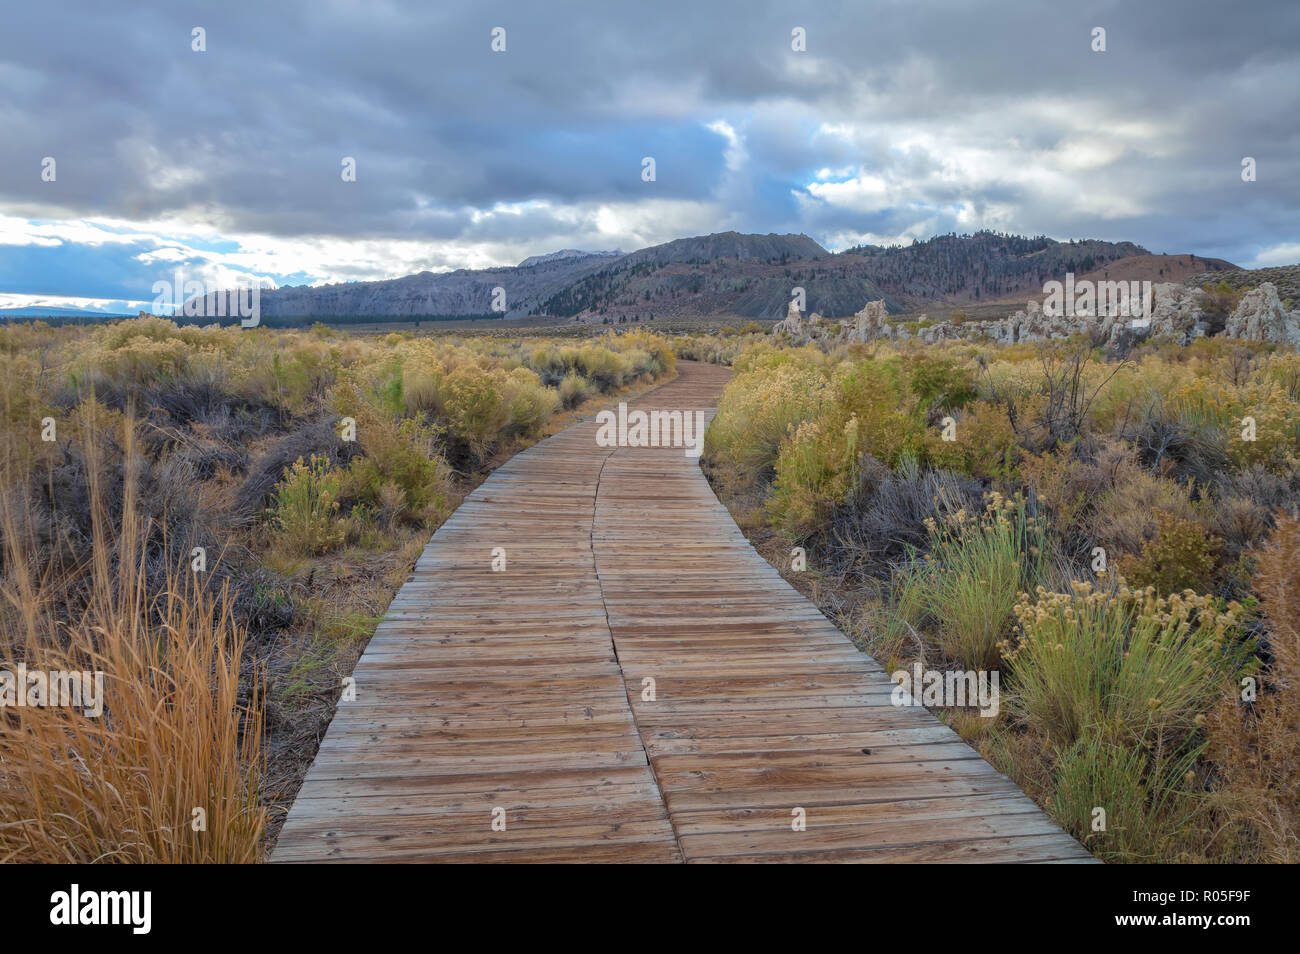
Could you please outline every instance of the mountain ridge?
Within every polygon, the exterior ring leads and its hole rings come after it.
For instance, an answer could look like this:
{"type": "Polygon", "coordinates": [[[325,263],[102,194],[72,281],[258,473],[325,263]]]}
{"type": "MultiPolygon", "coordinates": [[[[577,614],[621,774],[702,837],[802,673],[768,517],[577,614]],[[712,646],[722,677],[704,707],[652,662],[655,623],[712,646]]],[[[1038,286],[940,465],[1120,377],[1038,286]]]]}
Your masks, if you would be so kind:
{"type": "MultiPolygon", "coordinates": [[[[671,317],[727,315],[761,319],[783,318],[795,289],[803,288],[805,310],[836,318],[854,314],[869,301],[884,300],[890,313],[1041,297],[1043,283],[1066,275],[1103,274],[1116,262],[1145,263],[1118,267],[1126,276],[1158,278],[1172,262],[1133,243],[1087,239],[1060,241],[1043,236],[1020,236],[984,230],[969,234],[948,233],[906,245],[859,245],[834,254],[805,234],[723,232],[681,238],[629,252],[588,252],[572,248],[526,258],[518,265],[435,273],[427,271],[387,280],[264,289],[260,298],[261,314],[267,318],[294,319],[435,317],[549,317],[596,323],[671,317]]],[[[1228,262],[1192,256],[1206,271],[1236,268],[1228,262]]]]}

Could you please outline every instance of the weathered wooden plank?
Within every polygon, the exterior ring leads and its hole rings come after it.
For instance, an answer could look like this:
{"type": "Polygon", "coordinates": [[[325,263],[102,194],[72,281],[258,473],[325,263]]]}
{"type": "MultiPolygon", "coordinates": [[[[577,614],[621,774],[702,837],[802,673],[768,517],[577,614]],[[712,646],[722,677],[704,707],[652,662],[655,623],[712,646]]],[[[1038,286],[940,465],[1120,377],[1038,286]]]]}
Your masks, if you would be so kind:
{"type": "MultiPolygon", "coordinates": [[[[893,706],[889,678],[754,551],[708,487],[694,459],[677,449],[600,448],[588,420],[518,455],[478,488],[432,538],[356,667],[357,700],[341,704],[281,834],[274,861],[505,862],[718,862],[1079,861],[1089,857],[1016,787],[924,709],[893,706]],[[492,548],[506,547],[507,571],[492,571],[492,548]],[[803,809],[806,826],[792,828],[792,810],[803,809]],[[493,827],[493,809],[504,811],[505,830],[493,827]]],[[[640,400],[642,408],[711,408],[728,374],[720,368],[683,364],[681,377],[640,400]]]]}

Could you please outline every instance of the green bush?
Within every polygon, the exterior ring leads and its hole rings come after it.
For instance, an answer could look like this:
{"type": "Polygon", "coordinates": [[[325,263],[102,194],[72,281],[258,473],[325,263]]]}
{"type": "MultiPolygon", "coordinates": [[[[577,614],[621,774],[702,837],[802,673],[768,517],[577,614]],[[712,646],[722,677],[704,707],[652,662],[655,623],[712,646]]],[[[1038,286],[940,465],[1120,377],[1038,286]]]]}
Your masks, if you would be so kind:
{"type": "Polygon", "coordinates": [[[571,409],[581,404],[590,398],[595,391],[588,381],[575,371],[569,371],[561,380],[557,389],[561,404],[566,409],[571,409]]]}
{"type": "Polygon", "coordinates": [[[1023,498],[1008,499],[995,492],[989,495],[985,512],[975,516],[958,509],[941,523],[930,519],[930,553],[912,572],[921,574],[924,581],[912,581],[924,595],[928,614],[936,623],[938,644],[944,655],[970,669],[992,669],[998,665],[1005,638],[1010,634],[1019,595],[1039,582],[1046,562],[1043,519],[1028,515],[1023,498]]]}
{"type": "Polygon", "coordinates": [[[345,526],[339,515],[339,502],[342,480],[340,473],[331,469],[327,459],[312,455],[308,463],[301,458],[285,470],[284,479],[276,486],[273,514],[274,529],[277,545],[295,555],[312,556],[324,554],[340,546],[345,538],[345,526]]]}
{"type": "Polygon", "coordinates": [[[1222,548],[1222,540],[1194,521],[1183,519],[1166,512],[1158,512],[1155,516],[1157,531],[1155,536],[1143,545],[1140,555],[1125,554],[1116,561],[1117,569],[1129,583],[1141,588],[1152,586],[1160,594],[1170,594],[1189,589],[1199,593],[1212,590],[1222,548]]]}
{"type": "Polygon", "coordinates": [[[949,412],[962,409],[977,396],[973,371],[957,363],[954,359],[918,354],[910,357],[907,367],[909,389],[923,408],[930,412],[942,411],[949,412]]]}
{"type": "Polygon", "coordinates": [[[1056,788],[1047,807],[1056,821],[1102,860],[1120,863],[1145,863],[1171,858],[1188,842],[1196,814],[1202,809],[1188,776],[1199,752],[1192,751],[1166,762],[1154,760],[1141,745],[1113,741],[1100,732],[1080,739],[1060,756],[1054,775],[1056,788]]]}
{"type": "Polygon", "coordinates": [[[1153,750],[1172,751],[1185,743],[1220,696],[1225,681],[1244,665],[1251,648],[1241,635],[1244,609],[1236,602],[1221,610],[1212,598],[1190,594],[1161,597],[1151,587],[1137,592],[1124,587],[1112,594],[1085,582],[1075,582],[1071,594],[1049,593],[1038,587],[1036,598],[1024,597],[1014,609],[1020,625],[1019,643],[1007,654],[1014,681],[1010,710],[1063,749],[1087,734],[1106,731],[1153,750]]]}

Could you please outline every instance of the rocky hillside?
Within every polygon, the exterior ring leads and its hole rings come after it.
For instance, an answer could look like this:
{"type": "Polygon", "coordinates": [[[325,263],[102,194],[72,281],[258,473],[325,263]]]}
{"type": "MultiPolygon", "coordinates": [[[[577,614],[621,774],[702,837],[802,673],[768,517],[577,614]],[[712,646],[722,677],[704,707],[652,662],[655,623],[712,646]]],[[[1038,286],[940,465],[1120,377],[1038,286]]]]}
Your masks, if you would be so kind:
{"type": "Polygon", "coordinates": [[[907,246],[862,246],[845,251],[844,256],[860,257],[865,271],[886,296],[901,299],[913,307],[930,301],[973,302],[1021,299],[1040,292],[1045,281],[1062,279],[1068,271],[1080,275],[1125,258],[1148,255],[1147,250],[1128,242],[1115,243],[1092,240],[1060,242],[1041,236],[1030,238],[985,231],[970,235],[943,235],[907,246]]]}
{"type": "Polygon", "coordinates": [[[1211,270],[1229,269],[1236,270],[1236,266],[1224,260],[1203,257],[1192,254],[1142,254],[1116,260],[1082,274],[1076,273],[1076,282],[1087,280],[1092,282],[1113,281],[1150,281],[1154,283],[1184,282],[1211,270]]]}
{"type": "Polygon", "coordinates": [[[729,232],[681,239],[629,253],[564,251],[527,258],[519,266],[440,273],[424,272],[395,280],[267,290],[261,294],[262,315],[269,319],[494,316],[494,288],[504,289],[506,317],[541,315],[596,323],[716,315],[776,319],[785,315],[794,289],[803,288],[805,310],[832,317],[855,315],[868,301],[883,300],[889,312],[922,311],[934,305],[982,305],[1041,296],[1043,283],[1073,272],[1077,275],[1124,271],[1124,276],[1169,281],[1231,263],[1186,256],[1153,256],[1134,244],[1089,240],[1060,242],[1044,237],[1028,238],[991,232],[943,236],[901,247],[859,246],[833,255],[805,234],[763,235],[729,232]]]}
{"type": "Polygon", "coordinates": [[[1092,241],[1062,243],[1043,237],[1029,239],[982,231],[970,236],[949,235],[897,247],[862,246],[832,255],[805,236],[739,236],[734,233],[684,240],[636,253],[609,264],[544,303],[547,313],[591,319],[723,314],[755,318],[778,318],[785,315],[793,288],[803,287],[807,310],[829,316],[853,315],[871,300],[883,299],[890,312],[912,311],[937,301],[962,303],[1025,297],[1041,292],[1043,282],[1071,271],[1082,273],[1115,261],[1148,253],[1135,244],[1092,241]],[[741,241],[765,238],[769,241],[747,248],[741,241]]]}
{"type": "Polygon", "coordinates": [[[594,252],[571,249],[564,249],[548,254],[531,256],[519,263],[518,268],[524,269],[543,264],[548,264],[567,259],[573,259],[594,256],[609,258],[621,257],[624,253],[620,251],[604,251],[594,252]]]}
{"type": "Polygon", "coordinates": [[[1215,270],[1198,273],[1185,281],[1189,286],[1199,288],[1206,284],[1217,285],[1223,280],[1234,289],[1247,289],[1259,287],[1266,282],[1274,285],[1281,299],[1300,305],[1300,265],[1283,266],[1254,269],[1244,269],[1222,263],[1228,267],[1220,267],[1215,270]]]}
{"type": "Polygon", "coordinates": [[[731,232],[678,240],[635,252],[607,265],[544,302],[544,313],[591,320],[728,314],[757,318],[775,318],[784,314],[794,287],[804,287],[809,307],[849,313],[880,294],[865,276],[829,264],[839,259],[805,235],[746,235],[731,232]]]}
{"type": "Polygon", "coordinates": [[[260,292],[260,305],[263,318],[324,318],[350,316],[493,316],[493,288],[505,288],[506,317],[519,317],[538,312],[540,304],[620,254],[612,252],[568,252],[526,259],[519,266],[477,270],[464,269],[443,273],[424,272],[388,281],[342,283],[322,286],[290,286],[260,292]]]}

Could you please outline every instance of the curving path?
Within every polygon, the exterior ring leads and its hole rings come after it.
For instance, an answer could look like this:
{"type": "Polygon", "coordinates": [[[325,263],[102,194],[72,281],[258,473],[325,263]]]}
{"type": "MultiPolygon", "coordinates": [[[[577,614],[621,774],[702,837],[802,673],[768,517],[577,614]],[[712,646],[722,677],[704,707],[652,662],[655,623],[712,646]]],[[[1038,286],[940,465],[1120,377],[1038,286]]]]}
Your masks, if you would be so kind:
{"type": "MultiPolygon", "coordinates": [[[[474,492],[435,534],[355,668],[357,701],[341,703],[279,838],[273,861],[507,862],[848,861],[1088,861],[1091,857],[1011,783],[924,709],[892,706],[888,677],[754,551],[711,491],[697,464],[679,449],[598,448],[595,422],[582,422],[512,458],[474,492]],[[505,571],[492,570],[495,547],[505,549],[505,571]],[[794,830],[795,809],[802,809],[807,828],[794,830]]],[[[683,361],[679,377],[633,403],[645,409],[712,408],[730,372],[683,361]]]]}

